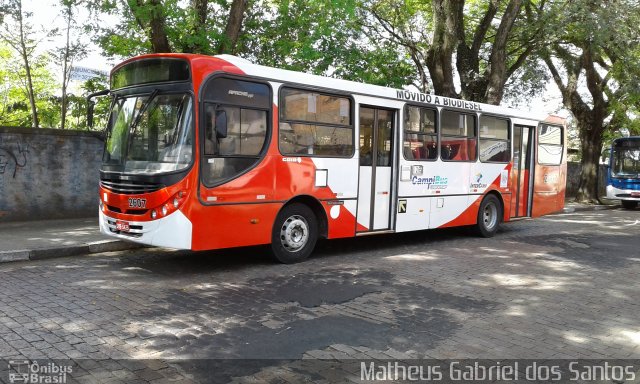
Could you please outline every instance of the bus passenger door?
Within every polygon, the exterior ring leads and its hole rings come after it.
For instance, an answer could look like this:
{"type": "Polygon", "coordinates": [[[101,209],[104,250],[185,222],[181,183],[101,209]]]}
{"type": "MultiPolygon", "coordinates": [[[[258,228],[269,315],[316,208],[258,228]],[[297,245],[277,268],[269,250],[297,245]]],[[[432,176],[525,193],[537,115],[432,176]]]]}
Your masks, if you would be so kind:
{"type": "Polygon", "coordinates": [[[532,136],[535,131],[535,127],[514,125],[513,138],[514,153],[513,158],[513,165],[511,177],[511,190],[515,192],[511,200],[511,217],[527,217],[531,216],[531,206],[533,191],[532,175],[533,166],[533,153],[532,136]]]}
{"type": "Polygon", "coordinates": [[[393,148],[392,135],[394,123],[394,112],[390,110],[376,109],[369,107],[360,107],[359,112],[360,123],[359,128],[359,148],[360,152],[359,169],[359,185],[357,219],[357,232],[363,232],[390,229],[392,184],[392,158],[393,148]]]}

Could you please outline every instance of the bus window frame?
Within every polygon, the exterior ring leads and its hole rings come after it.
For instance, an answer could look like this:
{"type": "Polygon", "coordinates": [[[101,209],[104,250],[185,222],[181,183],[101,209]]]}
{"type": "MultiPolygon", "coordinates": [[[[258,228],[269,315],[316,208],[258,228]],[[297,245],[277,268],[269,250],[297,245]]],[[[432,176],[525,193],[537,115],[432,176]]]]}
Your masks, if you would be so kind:
{"type": "Polygon", "coordinates": [[[566,127],[554,124],[548,124],[541,121],[536,129],[536,135],[535,139],[536,143],[536,164],[544,166],[558,166],[562,165],[564,161],[565,149],[565,128],[566,127]],[[561,141],[561,145],[555,144],[540,144],[539,138],[540,134],[540,130],[543,125],[555,127],[559,128],[561,132],[560,137],[561,141]],[[557,147],[561,147],[561,155],[558,163],[545,163],[540,161],[539,151],[540,149],[540,145],[544,145],[557,147]]]}
{"type": "Polygon", "coordinates": [[[477,150],[478,152],[477,157],[478,161],[482,163],[493,164],[507,164],[513,161],[513,123],[511,118],[509,117],[491,114],[481,114],[478,118],[478,146],[477,150]],[[480,127],[480,122],[483,116],[490,117],[507,121],[507,130],[508,138],[507,140],[501,139],[495,139],[502,141],[507,141],[509,150],[509,160],[505,161],[483,161],[480,156],[480,144],[481,140],[480,127]]]}
{"type": "Polygon", "coordinates": [[[315,87],[302,85],[294,83],[281,84],[278,93],[278,134],[274,136],[277,141],[278,151],[281,156],[290,156],[314,158],[325,158],[348,159],[353,158],[356,152],[356,123],[355,125],[356,117],[355,101],[353,94],[349,93],[336,91],[315,87]],[[284,153],[280,146],[280,123],[311,125],[317,125],[327,127],[351,128],[351,139],[352,149],[350,154],[340,156],[336,155],[322,155],[299,153],[284,153]],[[350,117],[350,121],[349,125],[344,125],[321,123],[303,120],[288,120],[284,118],[284,113],[286,106],[285,98],[283,92],[287,89],[296,90],[330,96],[345,98],[349,100],[350,105],[349,109],[350,117]]]}
{"type": "MultiPolygon", "coordinates": [[[[191,83],[181,82],[167,82],[150,84],[138,87],[129,87],[111,91],[114,99],[110,102],[113,104],[115,99],[120,96],[124,97],[141,96],[148,95],[156,89],[160,89],[160,94],[170,94],[187,93],[194,100],[191,112],[193,114],[191,139],[195,141],[196,135],[196,124],[198,107],[196,97],[191,83]],[[178,83],[179,87],[175,88],[178,83]]],[[[132,173],[127,173],[122,170],[116,169],[120,166],[108,165],[104,164],[101,156],[100,174],[108,179],[114,174],[120,174],[132,180],[142,180],[160,183],[167,185],[174,185],[193,169],[197,157],[194,155],[190,164],[186,168],[169,172],[151,175],[143,175],[132,173]]],[[[113,105],[110,105],[109,112],[109,117],[107,120],[107,128],[111,123],[111,114],[113,105]]],[[[110,133],[105,130],[103,134],[105,139],[105,146],[107,138],[110,133]]],[[[193,149],[197,148],[194,142],[193,149]]]]}
{"type": "Polygon", "coordinates": [[[438,108],[429,106],[419,105],[421,104],[406,103],[402,109],[403,116],[402,123],[402,156],[405,161],[436,162],[440,157],[440,117],[439,113],[438,108]],[[410,107],[417,107],[417,108],[430,110],[434,112],[434,120],[435,134],[429,133],[420,132],[414,133],[408,133],[411,134],[436,136],[436,157],[432,159],[407,159],[404,153],[404,144],[406,139],[407,131],[406,127],[405,129],[407,110],[410,107]]]}
{"type": "MultiPolygon", "coordinates": [[[[270,82],[265,80],[249,76],[242,76],[218,72],[214,72],[202,80],[198,92],[198,119],[197,133],[199,141],[198,146],[199,173],[198,177],[199,183],[209,189],[217,187],[242,176],[254,169],[264,160],[269,149],[273,135],[273,88],[270,82]],[[206,136],[206,105],[225,106],[243,109],[248,109],[266,111],[266,116],[267,124],[266,129],[265,142],[260,152],[256,157],[256,161],[252,165],[241,172],[230,177],[222,179],[215,183],[211,184],[206,184],[203,177],[204,171],[205,160],[209,158],[222,158],[205,154],[206,136]],[[254,106],[245,105],[234,103],[221,103],[217,101],[204,98],[205,90],[209,83],[219,78],[223,78],[266,85],[268,89],[268,108],[257,108],[254,106]]],[[[206,202],[201,199],[199,200],[205,205],[216,205],[216,203],[206,202]]],[[[224,158],[240,157],[238,156],[224,156],[224,158]]],[[[245,158],[249,158],[249,156],[239,156],[245,158]]]]}
{"type": "MultiPolygon", "coordinates": [[[[468,110],[449,108],[442,108],[439,112],[437,119],[439,123],[438,128],[438,149],[439,155],[438,159],[443,162],[460,163],[477,163],[479,158],[479,119],[478,114],[474,112],[469,112],[468,110]],[[475,158],[467,160],[459,160],[443,159],[441,150],[442,144],[442,128],[441,124],[442,120],[441,114],[446,111],[459,113],[465,115],[473,116],[475,125],[474,129],[475,147],[475,158]]],[[[465,136],[444,135],[444,136],[454,138],[468,138],[465,136]]]]}

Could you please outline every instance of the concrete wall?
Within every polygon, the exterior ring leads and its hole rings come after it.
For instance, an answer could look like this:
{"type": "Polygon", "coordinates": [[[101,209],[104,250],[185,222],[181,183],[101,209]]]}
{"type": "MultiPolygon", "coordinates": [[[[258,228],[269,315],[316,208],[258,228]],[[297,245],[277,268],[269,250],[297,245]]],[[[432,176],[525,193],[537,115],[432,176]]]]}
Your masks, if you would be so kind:
{"type": "Polygon", "coordinates": [[[89,132],[43,129],[0,127],[0,222],[11,221],[96,216],[98,207],[98,195],[99,169],[103,148],[103,140],[98,134],[89,132]]]}

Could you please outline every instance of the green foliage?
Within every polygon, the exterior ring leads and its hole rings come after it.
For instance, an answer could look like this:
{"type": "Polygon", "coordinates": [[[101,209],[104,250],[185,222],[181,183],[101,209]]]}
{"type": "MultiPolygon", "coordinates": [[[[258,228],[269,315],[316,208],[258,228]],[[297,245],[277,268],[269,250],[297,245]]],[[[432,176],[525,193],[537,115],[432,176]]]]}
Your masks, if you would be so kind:
{"type": "Polygon", "coordinates": [[[593,201],[597,199],[597,187],[594,170],[603,146],[613,137],[620,136],[624,131],[638,132],[637,118],[639,109],[640,71],[638,56],[640,52],[640,31],[637,26],[640,21],[640,11],[635,0],[608,0],[604,1],[586,0],[579,2],[567,0],[551,1],[551,10],[555,17],[546,24],[546,31],[551,37],[542,54],[563,97],[563,103],[574,115],[581,142],[583,172],[581,176],[577,200],[593,201]]]}
{"type": "Polygon", "coordinates": [[[356,0],[339,1],[331,0],[284,0],[270,3],[266,1],[253,9],[253,13],[247,20],[246,31],[241,40],[241,55],[260,64],[363,82],[394,87],[401,87],[413,81],[413,70],[404,53],[398,46],[387,40],[374,40],[365,27],[367,14],[363,12],[362,3],[356,0]]]}
{"type": "MultiPolygon", "coordinates": [[[[31,126],[31,116],[25,80],[26,75],[25,70],[16,54],[5,45],[0,45],[0,77],[2,85],[0,87],[0,125],[17,126],[31,126]]],[[[41,126],[46,127],[56,127],[59,120],[59,111],[54,94],[58,87],[54,78],[47,68],[50,58],[46,53],[31,60],[31,68],[36,105],[39,115],[41,126]]]]}
{"type": "Polygon", "coordinates": [[[121,1],[107,0],[88,0],[87,4],[94,15],[94,21],[85,26],[86,30],[94,36],[94,41],[99,45],[106,56],[117,56],[123,58],[152,52],[151,48],[149,24],[153,16],[159,13],[165,17],[164,31],[167,36],[172,51],[179,52],[192,52],[195,46],[199,47],[199,53],[213,54],[223,34],[229,6],[226,0],[209,1],[207,8],[207,18],[204,26],[198,25],[199,21],[195,10],[188,2],[177,0],[159,0],[159,5],[155,5],[151,0],[144,0],[140,1],[134,0],[121,1]],[[105,18],[118,21],[113,25],[107,24],[100,21],[105,18]]]}
{"type": "MultiPolygon", "coordinates": [[[[364,18],[359,0],[338,1],[334,0],[255,0],[249,2],[236,52],[240,56],[261,64],[379,84],[399,87],[411,82],[412,70],[404,52],[389,41],[378,41],[371,39],[363,28],[364,18]]],[[[165,21],[164,30],[172,50],[178,52],[191,52],[195,49],[201,53],[214,54],[225,38],[225,29],[231,2],[223,0],[210,1],[207,7],[206,25],[201,25],[193,1],[162,0],[160,10],[151,0],[137,1],[90,0],[89,4],[96,18],[86,29],[95,35],[95,40],[106,55],[124,58],[152,52],[148,25],[155,12],[162,12],[165,21]],[[117,19],[117,24],[112,26],[102,25],[100,15],[117,19]]]]}
{"type": "MultiPolygon", "coordinates": [[[[84,82],[82,86],[83,96],[75,99],[75,105],[76,107],[72,109],[72,115],[76,118],[77,122],[76,129],[87,129],[86,116],[88,105],[85,95],[88,95],[109,88],[108,78],[105,76],[98,76],[84,82]]],[[[111,99],[108,97],[99,97],[94,99],[95,104],[94,109],[94,121],[93,130],[98,131],[104,131],[107,125],[109,109],[111,99]]]]}

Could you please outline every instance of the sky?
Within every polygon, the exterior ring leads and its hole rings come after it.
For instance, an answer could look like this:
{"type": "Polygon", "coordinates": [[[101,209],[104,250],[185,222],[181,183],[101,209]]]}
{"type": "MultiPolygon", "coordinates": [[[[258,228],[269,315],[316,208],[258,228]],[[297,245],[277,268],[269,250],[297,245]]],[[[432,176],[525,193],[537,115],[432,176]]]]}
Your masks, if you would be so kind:
{"type": "MultiPolygon", "coordinates": [[[[25,11],[33,12],[33,16],[31,20],[35,30],[49,30],[58,27],[62,32],[66,27],[64,18],[61,14],[61,7],[58,5],[61,0],[23,0],[23,6],[25,11]]],[[[119,61],[102,56],[100,52],[100,48],[93,44],[87,36],[83,36],[82,41],[87,46],[89,53],[87,57],[73,64],[79,66],[86,67],[97,70],[108,71],[119,61]]],[[[66,37],[61,34],[42,43],[42,49],[51,49],[58,46],[64,46],[66,37]]],[[[88,19],[89,15],[87,10],[81,8],[77,10],[78,14],[76,18],[77,24],[81,25],[88,19]]]]}

